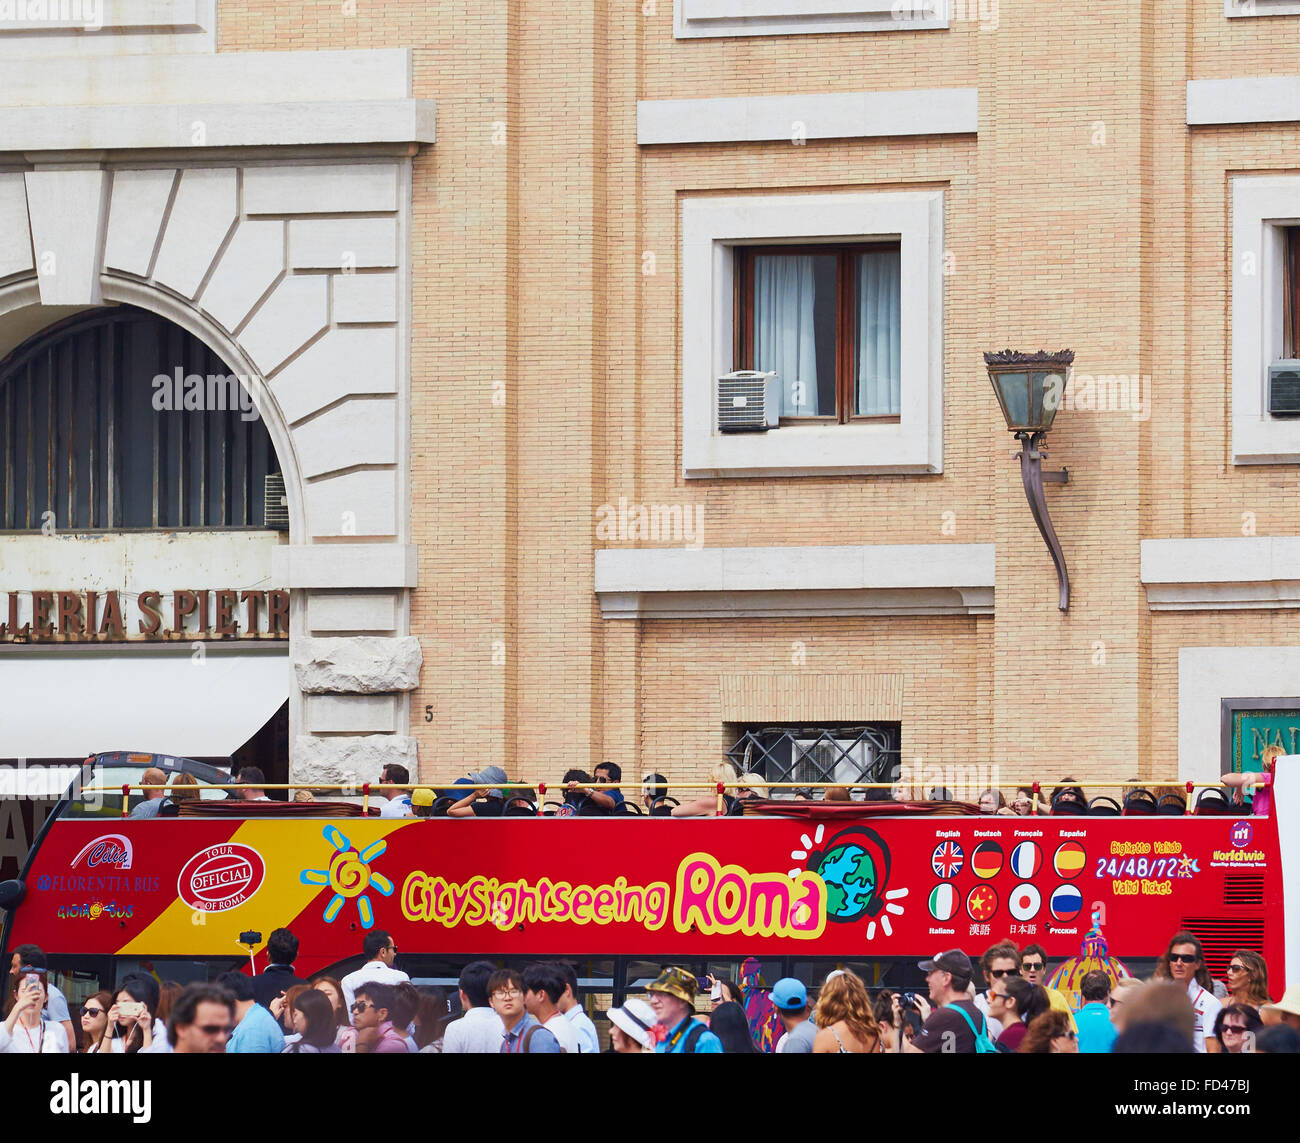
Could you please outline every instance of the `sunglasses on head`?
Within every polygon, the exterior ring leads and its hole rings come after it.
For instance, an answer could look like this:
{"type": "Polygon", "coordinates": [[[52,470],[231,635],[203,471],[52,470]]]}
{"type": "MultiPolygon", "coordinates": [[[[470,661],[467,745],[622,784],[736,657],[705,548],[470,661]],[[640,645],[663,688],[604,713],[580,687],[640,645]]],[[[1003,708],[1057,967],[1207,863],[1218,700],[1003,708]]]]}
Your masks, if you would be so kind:
{"type": "Polygon", "coordinates": [[[1177,962],[1189,964],[1195,964],[1201,958],[1194,954],[1175,954],[1171,953],[1169,957],[1171,962],[1177,962]]]}

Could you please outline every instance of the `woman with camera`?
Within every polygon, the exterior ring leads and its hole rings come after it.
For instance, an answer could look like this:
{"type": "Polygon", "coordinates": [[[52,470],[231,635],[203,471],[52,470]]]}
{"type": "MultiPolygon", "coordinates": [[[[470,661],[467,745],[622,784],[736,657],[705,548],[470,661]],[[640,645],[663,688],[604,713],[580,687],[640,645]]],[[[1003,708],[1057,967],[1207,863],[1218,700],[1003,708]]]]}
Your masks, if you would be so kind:
{"type": "Polygon", "coordinates": [[[13,1001],[8,1017],[0,1028],[0,1053],[25,1054],[52,1053],[70,1053],[66,1031],[59,1022],[41,1018],[47,995],[44,971],[30,968],[14,977],[13,1001]]]}
{"type": "Polygon", "coordinates": [[[160,997],[158,982],[151,976],[141,973],[131,973],[124,977],[118,990],[116,1001],[109,1010],[97,1052],[163,1054],[171,1051],[165,1024],[154,1016],[160,997]]]}

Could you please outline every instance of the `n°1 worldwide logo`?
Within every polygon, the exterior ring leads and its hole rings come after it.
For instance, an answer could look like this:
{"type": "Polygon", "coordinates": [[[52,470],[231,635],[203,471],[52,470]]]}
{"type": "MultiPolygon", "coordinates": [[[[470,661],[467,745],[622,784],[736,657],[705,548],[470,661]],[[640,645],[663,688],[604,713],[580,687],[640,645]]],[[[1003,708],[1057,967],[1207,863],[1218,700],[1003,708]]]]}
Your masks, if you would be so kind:
{"type": "Polygon", "coordinates": [[[1250,821],[1241,820],[1234,823],[1230,829],[1230,843],[1235,848],[1244,848],[1249,845],[1253,837],[1253,827],[1250,821]]]}

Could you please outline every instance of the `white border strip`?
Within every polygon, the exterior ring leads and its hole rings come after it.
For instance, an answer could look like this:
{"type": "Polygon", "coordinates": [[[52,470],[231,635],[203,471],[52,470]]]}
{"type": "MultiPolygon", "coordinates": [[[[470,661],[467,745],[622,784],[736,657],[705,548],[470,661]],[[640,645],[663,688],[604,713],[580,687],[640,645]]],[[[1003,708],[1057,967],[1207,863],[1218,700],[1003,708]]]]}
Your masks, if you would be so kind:
{"type": "Polygon", "coordinates": [[[742,142],[977,133],[978,123],[978,88],[949,88],[922,90],[638,101],[637,111],[639,145],[723,142],[742,142]]]}
{"type": "Polygon", "coordinates": [[[1277,76],[1188,81],[1186,120],[1188,126],[1300,121],[1300,76],[1277,76]]]}

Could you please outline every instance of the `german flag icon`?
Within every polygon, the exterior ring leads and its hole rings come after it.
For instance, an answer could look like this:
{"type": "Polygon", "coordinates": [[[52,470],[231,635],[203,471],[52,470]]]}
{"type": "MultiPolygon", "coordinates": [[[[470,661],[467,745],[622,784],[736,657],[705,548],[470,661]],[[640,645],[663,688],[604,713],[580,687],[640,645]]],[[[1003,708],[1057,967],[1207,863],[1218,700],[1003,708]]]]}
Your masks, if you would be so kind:
{"type": "Polygon", "coordinates": [[[976,876],[982,879],[990,879],[994,877],[1001,871],[1004,861],[1004,851],[998,843],[993,841],[984,841],[976,847],[971,857],[970,866],[976,876]]]}

